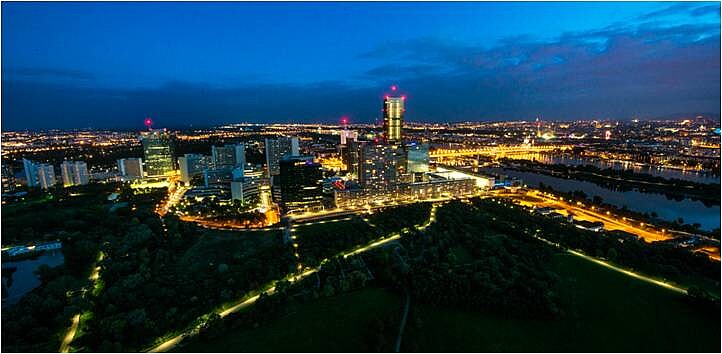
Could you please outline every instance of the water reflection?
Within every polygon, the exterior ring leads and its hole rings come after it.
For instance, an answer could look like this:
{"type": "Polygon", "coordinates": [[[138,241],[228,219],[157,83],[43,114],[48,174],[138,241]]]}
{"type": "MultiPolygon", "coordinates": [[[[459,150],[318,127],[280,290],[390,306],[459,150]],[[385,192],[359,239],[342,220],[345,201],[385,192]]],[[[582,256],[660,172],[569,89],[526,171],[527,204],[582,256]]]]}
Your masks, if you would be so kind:
{"type": "Polygon", "coordinates": [[[691,181],[701,183],[720,183],[720,176],[698,171],[690,170],[683,170],[667,168],[635,163],[627,161],[613,161],[589,158],[585,158],[538,153],[531,153],[514,157],[520,159],[534,160],[541,163],[550,164],[562,164],[574,166],[579,165],[592,165],[602,169],[610,168],[618,170],[626,170],[638,173],[644,173],[665,178],[673,178],[691,181]]]}
{"type": "Polygon", "coordinates": [[[570,180],[534,173],[517,171],[500,168],[480,168],[480,172],[500,174],[518,178],[531,187],[538,187],[540,182],[550,186],[556,190],[567,192],[582,190],[590,197],[597,195],[603,198],[605,202],[620,207],[626,205],[628,209],[646,213],[656,212],[660,218],[670,221],[674,221],[681,217],[685,223],[699,223],[702,229],[709,230],[720,227],[720,206],[707,207],[702,202],[686,199],[679,201],[669,199],[661,194],[643,193],[635,191],[614,191],[589,182],[570,180]]]}
{"type": "Polygon", "coordinates": [[[27,293],[40,285],[40,280],[34,273],[39,266],[44,264],[53,267],[63,263],[63,256],[61,250],[46,251],[36,259],[31,259],[12,262],[2,262],[2,274],[3,292],[2,307],[10,306],[16,303],[27,293]],[[11,273],[10,268],[16,268],[16,271],[11,273]]]}

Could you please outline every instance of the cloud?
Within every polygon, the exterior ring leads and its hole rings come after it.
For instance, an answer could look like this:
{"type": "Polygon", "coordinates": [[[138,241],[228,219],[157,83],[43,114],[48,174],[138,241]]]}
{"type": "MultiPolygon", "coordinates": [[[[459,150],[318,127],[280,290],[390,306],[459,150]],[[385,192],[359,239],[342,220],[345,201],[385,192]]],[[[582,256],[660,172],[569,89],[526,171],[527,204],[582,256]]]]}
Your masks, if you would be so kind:
{"type": "Polygon", "coordinates": [[[36,78],[66,79],[87,80],[91,80],[96,77],[92,74],[84,71],[67,69],[51,68],[18,68],[14,69],[10,69],[6,72],[10,77],[23,78],[36,78]]]}
{"type": "MultiPolygon", "coordinates": [[[[414,94],[410,99],[410,106],[417,97],[424,118],[443,117],[447,119],[521,119],[533,117],[536,112],[543,111],[550,119],[566,119],[592,117],[627,118],[637,114],[652,117],[680,111],[706,111],[720,113],[720,43],[719,25],[705,24],[662,26],[645,23],[635,27],[616,25],[593,31],[562,34],[557,41],[541,42],[525,38],[501,41],[497,46],[486,48],[466,45],[454,46],[435,40],[422,43],[394,44],[395,51],[390,56],[410,67],[414,65],[414,58],[425,65],[445,66],[446,74],[406,80],[400,84],[414,94]],[[429,102],[445,102],[436,105],[429,102]]],[[[395,80],[393,71],[388,71],[387,80],[395,80]]],[[[376,59],[385,51],[375,51],[376,59]]]]}
{"type": "Polygon", "coordinates": [[[650,12],[639,16],[639,19],[645,20],[656,19],[678,15],[688,15],[696,17],[712,14],[720,15],[720,7],[719,3],[712,5],[704,5],[700,6],[700,3],[692,2],[681,2],[663,9],[650,12]]]}
{"type": "Polygon", "coordinates": [[[170,127],[204,126],[234,122],[334,122],[342,115],[349,115],[354,122],[373,122],[379,118],[383,91],[392,81],[408,96],[407,119],[414,121],[446,121],[532,119],[540,112],[547,119],[658,117],[680,112],[720,112],[720,25],[700,23],[673,26],[644,22],[635,25],[615,24],[592,31],[565,33],[551,41],[540,41],[528,36],[509,38],[489,47],[430,38],[388,43],[360,56],[371,62],[383,63],[358,75],[351,84],[339,81],[309,83],[305,85],[279,84],[240,84],[230,87],[220,87],[205,83],[170,81],[158,87],[135,89],[91,88],[80,79],[90,77],[81,73],[41,69],[25,71],[25,76],[2,77],[2,123],[4,129],[96,127],[124,128],[141,127],[143,117],[152,116],[158,125],[170,127]],[[74,78],[70,80],[44,80],[45,76],[74,78]],[[358,76],[367,84],[360,87],[358,76]]]}
{"type": "Polygon", "coordinates": [[[348,114],[355,121],[372,119],[377,115],[380,102],[379,88],[356,88],[333,82],[316,83],[308,85],[253,85],[224,88],[202,83],[171,81],[154,88],[130,89],[94,88],[65,83],[18,80],[3,80],[2,95],[3,106],[2,115],[3,130],[89,127],[112,128],[141,128],[143,117],[152,116],[158,126],[171,127],[206,126],[236,122],[315,122],[334,121],[343,114],[348,114]]]}

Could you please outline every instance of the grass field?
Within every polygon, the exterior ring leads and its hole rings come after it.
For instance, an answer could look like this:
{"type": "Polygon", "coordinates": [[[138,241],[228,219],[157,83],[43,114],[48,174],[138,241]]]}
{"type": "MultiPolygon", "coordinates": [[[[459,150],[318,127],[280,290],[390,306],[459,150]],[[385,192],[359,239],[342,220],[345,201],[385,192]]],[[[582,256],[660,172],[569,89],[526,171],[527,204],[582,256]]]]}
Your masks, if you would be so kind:
{"type": "MultiPolygon", "coordinates": [[[[240,330],[231,330],[223,337],[209,342],[196,342],[176,349],[185,352],[322,352],[365,351],[364,334],[371,323],[390,314],[397,314],[401,317],[403,304],[401,299],[391,292],[375,288],[368,288],[358,291],[322,299],[292,307],[289,314],[268,323],[262,324],[257,328],[240,330]]],[[[395,341],[396,331],[387,336],[395,341]]]]}
{"type": "Polygon", "coordinates": [[[560,255],[554,258],[553,267],[560,276],[559,292],[568,314],[562,319],[553,321],[534,321],[476,314],[467,311],[412,305],[413,319],[404,336],[402,350],[407,351],[582,351],[663,351],[707,351],[716,352],[720,350],[720,319],[718,310],[710,309],[705,312],[686,303],[683,296],[673,292],[626,276],[570,255],[560,255]],[[416,317],[420,318],[421,326],[416,326],[416,317]]]}
{"type": "MultiPolygon", "coordinates": [[[[554,258],[552,266],[561,279],[558,288],[567,314],[563,319],[539,321],[478,314],[468,311],[413,304],[402,342],[402,351],[448,352],[569,351],[641,351],[646,352],[703,351],[716,352],[720,350],[720,319],[718,310],[696,308],[687,303],[682,295],[632,278],[570,255],[560,254],[554,258]]],[[[194,352],[275,351],[367,351],[363,336],[370,322],[386,316],[401,316],[403,301],[401,297],[385,290],[371,288],[294,306],[290,315],[262,324],[258,328],[231,330],[224,337],[209,342],[193,343],[178,350],[194,352]]],[[[388,333],[389,338],[395,338],[395,333],[388,333]]]]}

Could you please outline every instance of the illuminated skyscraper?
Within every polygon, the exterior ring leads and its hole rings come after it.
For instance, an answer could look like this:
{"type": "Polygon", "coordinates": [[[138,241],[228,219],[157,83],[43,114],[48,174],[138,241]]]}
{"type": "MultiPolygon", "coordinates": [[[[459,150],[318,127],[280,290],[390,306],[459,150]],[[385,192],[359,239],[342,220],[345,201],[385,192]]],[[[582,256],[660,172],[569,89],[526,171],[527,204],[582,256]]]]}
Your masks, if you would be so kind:
{"type": "Polygon", "coordinates": [[[175,170],[174,151],[172,144],[172,137],[168,132],[159,130],[152,130],[150,131],[141,133],[141,137],[143,145],[144,154],[145,170],[147,176],[162,176],[171,174],[175,170]]]}
{"type": "Polygon", "coordinates": [[[299,142],[298,137],[279,137],[275,139],[265,139],[265,145],[266,161],[268,169],[269,178],[280,173],[279,161],[285,157],[298,156],[299,154],[299,142]]]}
{"type": "Polygon", "coordinates": [[[384,112],[383,128],[385,140],[390,143],[401,143],[403,138],[402,130],[403,126],[404,106],[405,100],[405,96],[386,96],[384,102],[384,107],[383,114],[384,112]]]}
{"type": "Polygon", "coordinates": [[[349,169],[352,174],[356,176],[359,184],[371,188],[385,189],[395,184],[400,182],[400,177],[406,173],[407,165],[407,157],[403,145],[385,144],[376,143],[365,141],[360,142],[352,143],[351,148],[351,164],[349,169]]]}

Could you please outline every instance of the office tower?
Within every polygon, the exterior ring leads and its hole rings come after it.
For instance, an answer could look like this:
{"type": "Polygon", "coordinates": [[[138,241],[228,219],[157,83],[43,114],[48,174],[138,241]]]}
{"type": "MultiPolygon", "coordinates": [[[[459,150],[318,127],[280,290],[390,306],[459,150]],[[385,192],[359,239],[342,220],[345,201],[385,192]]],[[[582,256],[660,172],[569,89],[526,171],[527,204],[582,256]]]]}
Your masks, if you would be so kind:
{"type": "Polygon", "coordinates": [[[351,169],[360,184],[370,188],[377,188],[384,189],[400,182],[400,177],[406,173],[407,157],[403,146],[399,145],[380,144],[369,142],[359,142],[352,145],[354,150],[351,154],[351,169]]]}
{"type": "Polygon", "coordinates": [[[205,172],[203,171],[208,168],[210,157],[198,154],[186,154],[183,156],[178,158],[181,180],[184,184],[188,185],[193,177],[201,175],[205,172]]]}
{"type": "Polygon", "coordinates": [[[39,185],[38,177],[38,173],[36,165],[30,160],[23,158],[23,166],[25,174],[28,187],[35,187],[39,185]]]}
{"type": "Polygon", "coordinates": [[[61,175],[64,187],[76,185],[83,185],[88,184],[89,180],[88,175],[87,164],[82,161],[64,161],[60,166],[61,171],[61,175]]]}
{"type": "Polygon", "coordinates": [[[2,171],[2,194],[10,193],[15,192],[16,182],[14,174],[12,167],[9,163],[2,163],[1,169],[2,171]]]}
{"type": "Polygon", "coordinates": [[[150,177],[155,176],[163,176],[171,174],[175,169],[175,161],[172,137],[167,131],[155,130],[141,133],[141,139],[143,144],[145,168],[146,175],[150,177]]]}
{"type": "Polygon", "coordinates": [[[408,156],[408,163],[407,167],[409,173],[418,173],[429,172],[429,143],[417,143],[413,142],[407,146],[408,156]]]}
{"type": "Polygon", "coordinates": [[[281,206],[288,212],[322,209],[323,201],[323,174],[321,165],[313,162],[313,156],[298,156],[292,157],[290,156],[283,159],[279,162],[279,183],[281,191],[281,206]]]}
{"type": "Polygon", "coordinates": [[[53,166],[49,164],[39,164],[35,165],[37,173],[38,184],[41,188],[46,190],[52,187],[56,184],[56,180],[55,173],[53,166]]]}
{"type": "Polygon", "coordinates": [[[286,157],[299,156],[299,141],[297,137],[280,137],[275,139],[265,139],[265,144],[266,162],[268,169],[269,178],[280,173],[280,169],[279,164],[280,160],[286,157]]]}
{"type": "Polygon", "coordinates": [[[385,140],[390,143],[401,143],[403,138],[402,127],[403,129],[403,121],[405,97],[404,96],[398,97],[390,96],[386,96],[384,102],[383,115],[383,128],[385,140]]]}
{"type": "Polygon", "coordinates": [[[230,168],[232,169],[238,167],[244,168],[246,163],[245,152],[245,146],[242,144],[229,144],[221,147],[216,146],[212,146],[212,154],[213,168],[219,169],[220,168],[230,168]]]}
{"type": "Polygon", "coordinates": [[[123,178],[130,179],[143,178],[144,174],[143,167],[143,162],[142,158],[126,158],[118,160],[118,167],[120,174],[123,178]]]}

